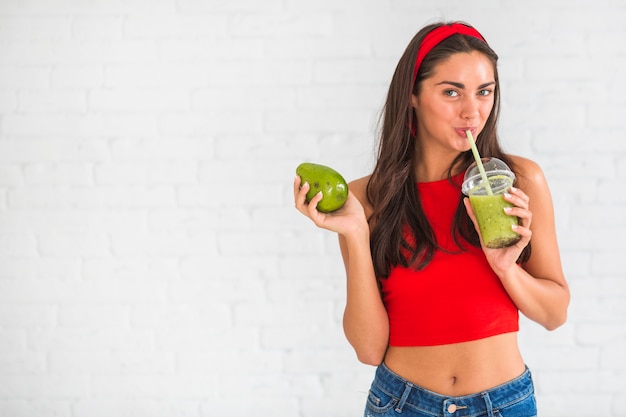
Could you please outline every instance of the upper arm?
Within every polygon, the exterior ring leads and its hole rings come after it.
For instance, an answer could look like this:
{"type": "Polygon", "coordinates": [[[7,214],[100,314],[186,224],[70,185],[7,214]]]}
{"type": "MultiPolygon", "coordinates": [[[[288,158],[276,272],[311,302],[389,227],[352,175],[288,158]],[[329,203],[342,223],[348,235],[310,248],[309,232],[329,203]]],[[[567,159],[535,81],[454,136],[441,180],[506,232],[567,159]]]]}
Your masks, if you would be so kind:
{"type": "Polygon", "coordinates": [[[548,184],[544,174],[540,167],[535,162],[518,157],[515,161],[519,171],[518,180],[518,187],[529,196],[529,208],[532,213],[532,219],[530,227],[532,234],[531,242],[532,248],[530,259],[523,265],[524,269],[536,278],[547,279],[555,282],[563,287],[567,286],[562,268],[556,231],[554,207],[548,184]]]}

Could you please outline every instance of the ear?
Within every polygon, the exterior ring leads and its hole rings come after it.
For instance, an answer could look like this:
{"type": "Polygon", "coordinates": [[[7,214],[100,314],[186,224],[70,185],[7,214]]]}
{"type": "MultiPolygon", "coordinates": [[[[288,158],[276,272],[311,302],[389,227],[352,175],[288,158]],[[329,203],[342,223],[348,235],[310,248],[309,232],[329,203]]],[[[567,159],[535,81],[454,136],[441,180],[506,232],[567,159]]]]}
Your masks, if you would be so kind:
{"type": "Polygon", "coordinates": [[[411,96],[411,106],[414,108],[418,108],[419,101],[417,95],[413,94],[411,96]]]}

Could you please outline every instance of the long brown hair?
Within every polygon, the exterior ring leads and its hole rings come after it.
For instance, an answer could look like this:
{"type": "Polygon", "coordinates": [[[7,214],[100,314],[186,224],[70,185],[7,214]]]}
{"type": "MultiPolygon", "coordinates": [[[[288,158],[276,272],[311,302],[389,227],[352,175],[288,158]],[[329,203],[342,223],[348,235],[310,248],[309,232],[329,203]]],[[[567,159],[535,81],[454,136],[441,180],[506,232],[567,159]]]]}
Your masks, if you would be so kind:
{"type": "MultiPolygon", "coordinates": [[[[367,197],[374,210],[368,220],[372,229],[370,241],[374,268],[378,278],[387,278],[393,265],[412,266],[422,270],[430,261],[436,250],[440,249],[431,226],[423,211],[417,187],[413,167],[416,149],[412,127],[417,126],[417,119],[411,103],[411,94],[418,94],[422,81],[430,77],[436,65],[453,54],[463,52],[480,51],[492,62],[495,76],[494,105],[483,129],[476,139],[477,147],[481,155],[497,157],[507,163],[515,171],[510,158],[502,150],[497,137],[497,124],[500,107],[499,92],[500,88],[497,67],[498,55],[484,42],[474,37],[455,34],[442,41],[430,51],[420,66],[415,82],[413,82],[414,63],[420,45],[425,35],[437,27],[449,23],[438,23],[427,26],[420,30],[410,42],[398,63],[391,81],[386,101],[381,114],[377,161],[367,186],[367,197]],[[408,228],[413,239],[407,240],[403,234],[404,227],[408,228]]],[[[474,246],[480,247],[479,237],[465,210],[459,189],[459,202],[451,229],[452,234],[459,247],[464,247],[460,237],[474,246]]],[[[474,161],[470,150],[459,154],[448,169],[448,178],[452,177],[455,166],[464,170],[474,161]]],[[[518,262],[525,262],[530,255],[530,244],[524,250],[518,262]]]]}

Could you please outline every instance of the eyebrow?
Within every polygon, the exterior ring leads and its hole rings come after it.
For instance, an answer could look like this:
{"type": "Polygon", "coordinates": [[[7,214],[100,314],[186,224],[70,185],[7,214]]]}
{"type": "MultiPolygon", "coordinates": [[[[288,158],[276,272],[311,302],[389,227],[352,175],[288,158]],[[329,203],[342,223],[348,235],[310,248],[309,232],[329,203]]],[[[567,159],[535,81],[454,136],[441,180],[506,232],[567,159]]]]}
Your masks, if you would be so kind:
{"type": "MultiPolygon", "coordinates": [[[[464,84],[452,81],[443,81],[438,83],[435,85],[449,84],[456,87],[460,89],[465,89],[465,85],[464,84]]],[[[485,83],[478,86],[478,89],[482,89],[484,88],[495,84],[495,81],[492,81],[485,83]]]]}

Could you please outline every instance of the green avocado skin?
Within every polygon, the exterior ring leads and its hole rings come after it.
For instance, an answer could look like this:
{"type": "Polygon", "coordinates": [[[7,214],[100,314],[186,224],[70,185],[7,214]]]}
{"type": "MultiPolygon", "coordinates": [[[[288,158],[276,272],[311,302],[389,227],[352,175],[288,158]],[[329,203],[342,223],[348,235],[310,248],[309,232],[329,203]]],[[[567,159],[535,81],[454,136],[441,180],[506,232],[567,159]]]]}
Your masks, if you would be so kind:
{"type": "Polygon", "coordinates": [[[317,209],[321,212],[328,213],[338,210],[345,204],[348,194],[348,186],[344,178],[338,172],[331,168],[323,165],[305,162],[300,164],[296,169],[296,173],[301,179],[301,184],[309,182],[310,188],[306,195],[306,201],[309,202],[318,193],[322,191],[323,197],[317,205],[317,209]]]}

